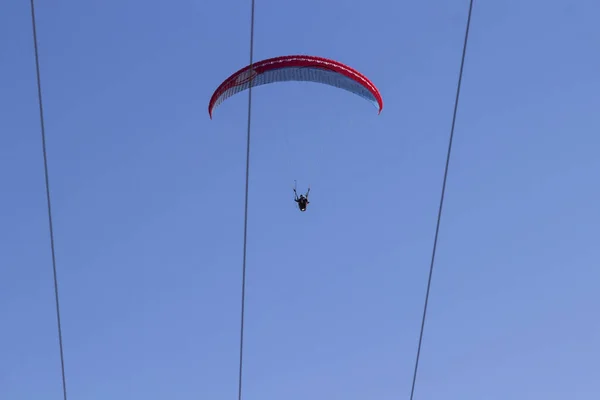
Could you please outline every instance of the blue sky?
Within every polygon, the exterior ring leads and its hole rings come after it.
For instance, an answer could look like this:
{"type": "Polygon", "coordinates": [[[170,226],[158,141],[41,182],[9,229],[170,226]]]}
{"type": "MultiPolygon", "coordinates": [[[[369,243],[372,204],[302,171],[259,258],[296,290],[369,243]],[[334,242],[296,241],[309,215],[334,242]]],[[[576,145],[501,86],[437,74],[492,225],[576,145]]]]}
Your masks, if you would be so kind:
{"type": "MultiPolygon", "coordinates": [[[[236,399],[243,220],[247,93],[228,99],[209,120],[206,104],[218,83],[248,62],[249,1],[168,1],[38,2],[37,13],[69,399],[236,399]]],[[[408,399],[453,104],[468,2],[375,0],[363,2],[257,0],[255,59],[302,53],[334,58],[363,72],[380,88],[385,104],[381,116],[366,100],[326,85],[285,83],[255,89],[253,107],[244,387],[244,400],[408,399]],[[294,178],[301,188],[311,185],[311,206],[300,214],[291,198],[294,178]]],[[[475,4],[439,246],[415,400],[596,399],[600,390],[600,351],[598,226],[600,101],[599,2],[587,0],[576,2],[510,0],[475,4]]],[[[0,177],[0,399],[10,400],[62,399],[30,19],[28,1],[5,3],[0,14],[0,177]]]]}

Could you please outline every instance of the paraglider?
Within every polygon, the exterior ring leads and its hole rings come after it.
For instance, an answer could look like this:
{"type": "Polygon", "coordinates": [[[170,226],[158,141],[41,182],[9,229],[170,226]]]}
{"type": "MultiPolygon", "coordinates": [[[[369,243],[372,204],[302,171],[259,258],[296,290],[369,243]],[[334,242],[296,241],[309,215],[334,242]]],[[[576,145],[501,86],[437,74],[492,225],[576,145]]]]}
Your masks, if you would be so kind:
{"type": "MultiPolygon", "coordinates": [[[[305,55],[291,55],[266,59],[253,63],[237,71],[220,84],[211,97],[208,107],[208,112],[211,119],[215,108],[221,104],[228,98],[249,88],[277,82],[294,81],[314,82],[324,84],[342,89],[357,95],[371,102],[378,110],[378,114],[382,112],[383,104],[382,96],[377,88],[368,78],[356,70],[339,62],[327,58],[305,55]]],[[[298,196],[294,187],[295,200],[298,204],[300,211],[305,212],[309,203],[308,198],[309,188],[305,195],[298,196]]]]}
{"type": "Polygon", "coordinates": [[[340,88],[362,97],[374,104],[381,114],[383,103],[381,95],[376,87],[369,79],[359,72],[348,66],[333,60],[320,57],[304,55],[290,55],[262,60],[245,67],[234,73],[221,84],[214,92],[209,102],[208,110],[211,120],[214,109],[230,97],[249,88],[277,82],[292,81],[300,81],[321,83],[340,88]]]}
{"type": "Polygon", "coordinates": [[[303,212],[306,211],[307,206],[310,202],[308,201],[308,197],[310,190],[310,186],[308,189],[305,195],[301,194],[299,197],[296,191],[296,187],[294,187],[294,195],[295,195],[294,199],[298,204],[299,209],[303,212]]]}

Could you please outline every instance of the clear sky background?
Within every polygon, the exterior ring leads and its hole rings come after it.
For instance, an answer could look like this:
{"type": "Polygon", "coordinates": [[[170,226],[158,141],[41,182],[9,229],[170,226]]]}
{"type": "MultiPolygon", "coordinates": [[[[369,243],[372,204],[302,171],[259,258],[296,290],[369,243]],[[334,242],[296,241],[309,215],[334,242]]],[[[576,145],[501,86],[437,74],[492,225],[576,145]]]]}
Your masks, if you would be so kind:
{"type": "MultiPolygon", "coordinates": [[[[128,0],[92,2],[61,0],[37,3],[38,26],[69,398],[75,400],[174,399],[235,400],[237,396],[247,92],[229,99],[208,119],[208,98],[223,79],[248,63],[250,3],[246,0],[153,2],[128,0]]],[[[302,400],[311,399],[378,400],[408,399],[430,257],[468,5],[468,1],[256,1],[255,59],[302,53],[333,58],[364,72],[380,89],[385,102],[382,114],[360,97],[325,85],[285,83],[255,89],[253,107],[244,387],[246,400],[302,400]],[[306,214],[297,211],[292,192],[294,178],[302,191],[311,184],[311,203],[306,214]]],[[[600,4],[596,1],[502,0],[475,3],[451,168],[416,394],[417,400],[598,399],[600,395],[600,247],[598,199],[600,195],[600,4]]],[[[30,16],[29,1],[3,1],[0,16],[0,400],[61,400],[62,396],[30,16]]]]}

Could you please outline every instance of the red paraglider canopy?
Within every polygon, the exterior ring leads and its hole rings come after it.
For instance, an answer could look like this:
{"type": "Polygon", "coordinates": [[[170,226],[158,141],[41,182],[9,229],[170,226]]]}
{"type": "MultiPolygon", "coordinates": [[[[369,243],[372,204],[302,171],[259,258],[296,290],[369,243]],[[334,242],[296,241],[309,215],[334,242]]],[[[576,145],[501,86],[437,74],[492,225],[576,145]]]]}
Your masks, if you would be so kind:
{"type": "Polygon", "coordinates": [[[290,55],[263,60],[241,69],[225,80],[216,90],[211,97],[208,108],[209,115],[212,120],[212,111],[226,99],[248,88],[276,82],[289,81],[307,81],[325,84],[343,89],[358,95],[370,101],[377,107],[380,114],[383,107],[383,100],[376,86],[366,77],[351,67],[330,59],[320,57],[304,55],[290,55]]]}

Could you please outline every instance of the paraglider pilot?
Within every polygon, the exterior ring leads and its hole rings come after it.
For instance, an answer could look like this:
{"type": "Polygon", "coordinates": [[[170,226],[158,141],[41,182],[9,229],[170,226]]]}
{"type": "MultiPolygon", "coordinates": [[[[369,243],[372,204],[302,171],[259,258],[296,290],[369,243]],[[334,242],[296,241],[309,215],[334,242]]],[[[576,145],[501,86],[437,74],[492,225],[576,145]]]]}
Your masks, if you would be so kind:
{"type": "Polygon", "coordinates": [[[310,187],[309,187],[306,193],[306,195],[302,195],[298,196],[295,187],[294,189],[295,199],[294,199],[298,204],[299,208],[302,212],[306,211],[307,206],[310,202],[308,200],[308,195],[310,191],[310,187]]]}

